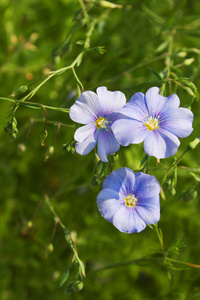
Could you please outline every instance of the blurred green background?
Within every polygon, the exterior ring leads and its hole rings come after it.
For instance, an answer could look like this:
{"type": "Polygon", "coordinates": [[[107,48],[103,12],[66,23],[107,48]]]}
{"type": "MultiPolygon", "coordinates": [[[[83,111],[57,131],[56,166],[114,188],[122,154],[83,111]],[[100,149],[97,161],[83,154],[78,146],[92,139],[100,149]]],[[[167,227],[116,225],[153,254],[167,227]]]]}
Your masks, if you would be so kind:
{"type": "MultiPolygon", "coordinates": [[[[100,187],[91,185],[94,173],[94,151],[85,157],[62,151],[62,146],[73,138],[74,130],[62,124],[57,135],[58,123],[73,125],[67,113],[48,110],[46,147],[41,146],[40,133],[44,127],[45,115],[43,108],[39,110],[20,106],[15,115],[19,132],[15,141],[4,131],[4,127],[10,121],[12,110],[12,103],[0,99],[1,108],[0,129],[0,187],[0,299],[5,300],[46,299],[59,300],[68,298],[77,299],[132,299],[136,300],[157,299],[200,299],[200,270],[194,267],[190,268],[182,264],[165,264],[162,258],[148,259],[150,254],[162,252],[156,232],[148,227],[141,233],[128,235],[119,232],[114,226],[103,219],[97,209],[96,200],[100,187]],[[83,281],[85,287],[80,292],[69,295],[65,293],[67,282],[59,289],[62,275],[69,266],[74,254],[65,240],[62,228],[58,225],[53,239],[55,220],[46,203],[42,201],[44,195],[48,195],[54,209],[69,232],[77,247],[80,259],[84,262],[86,269],[86,277],[83,281]],[[54,153],[45,161],[45,152],[54,142],[54,153]],[[47,247],[52,241],[54,249],[50,254],[47,247]]],[[[21,86],[29,86],[29,92],[40,82],[30,85],[37,79],[51,71],[70,65],[83,49],[83,45],[88,36],[90,44],[79,67],[75,67],[76,72],[85,89],[95,91],[98,86],[106,85],[109,90],[122,90],[128,99],[137,91],[146,92],[149,87],[160,86],[167,96],[172,92],[176,92],[181,100],[181,106],[190,107],[194,114],[194,130],[191,136],[183,140],[176,156],[180,156],[190,142],[200,135],[199,106],[196,89],[200,81],[200,2],[193,0],[116,1],[116,8],[104,1],[49,0],[1,0],[0,5],[0,96],[9,98],[11,94],[21,86]],[[106,50],[105,54],[98,53],[103,48],[94,48],[103,46],[106,50]],[[94,30],[88,34],[94,21],[94,30]]],[[[174,174],[164,187],[164,194],[161,198],[161,218],[159,225],[163,233],[164,248],[169,258],[200,265],[199,176],[199,147],[185,155],[179,164],[177,187],[173,186],[174,174]]],[[[56,76],[45,83],[30,101],[56,107],[69,108],[78,97],[77,83],[71,70],[56,76]]],[[[135,170],[139,169],[144,153],[142,145],[133,145],[119,150],[119,159],[113,169],[126,166],[135,170]]],[[[174,158],[167,158],[157,165],[155,158],[150,158],[150,173],[161,180],[169,166],[174,162],[174,158]]],[[[69,281],[73,279],[76,272],[76,263],[71,266],[69,281]]]]}

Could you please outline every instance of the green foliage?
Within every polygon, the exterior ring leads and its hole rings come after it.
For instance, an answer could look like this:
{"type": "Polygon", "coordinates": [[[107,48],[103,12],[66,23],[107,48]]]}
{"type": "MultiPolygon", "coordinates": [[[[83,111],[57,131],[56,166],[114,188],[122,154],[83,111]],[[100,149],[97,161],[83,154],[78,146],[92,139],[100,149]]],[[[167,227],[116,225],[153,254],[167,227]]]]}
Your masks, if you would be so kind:
{"type": "Polygon", "coordinates": [[[1,0],[0,7],[0,83],[1,94],[0,145],[1,194],[0,211],[1,224],[0,231],[0,245],[1,267],[0,296],[2,300],[49,299],[103,299],[107,300],[174,299],[179,300],[197,299],[200,295],[200,258],[199,180],[199,130],[200,126],[198,92],[200,69],[200,37],[199,2],[192,0],[143,1],[139,0],[131,1],[123,0],[114,2],[95,0],[19,1],[1,0]],[[76,127],[68,115],[68,110],[83,90],[93,90],[105,84],[109,90],[122,90],[126,95],[128,101],[135,92],[141,91],[145,93],[149,87],[158,86],[165,96],[177,92],[183,106],[191,108],[195,116],[192,136],[182,140],[176,157],[158,161],[154,158],[145,156],[142,145],[133,145],[119,150],[118,154],[110,156],[108,164],[100,162],[93,151],[85,157],[75,153],[73,136],[76,127]],[[96,198],[102,183],[111,170],[125,166],[137,170],[143,170],[157,177],[163,185],[161,196],[161,219],[158,226],[150,226],[139,234],[126,235],[118,231],[101,217],[97,209],[96,198]]]}

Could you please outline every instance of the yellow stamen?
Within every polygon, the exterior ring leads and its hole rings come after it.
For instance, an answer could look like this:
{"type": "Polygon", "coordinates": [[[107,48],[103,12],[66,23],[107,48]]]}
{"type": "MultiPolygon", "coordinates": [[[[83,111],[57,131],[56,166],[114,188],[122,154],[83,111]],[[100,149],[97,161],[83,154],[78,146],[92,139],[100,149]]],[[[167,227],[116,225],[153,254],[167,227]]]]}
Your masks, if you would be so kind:
{"type": "Polygon", "coordinates": [[[106,125],[110,122],[108,121],[104,118],[100,116],[95,122],[95,124],[98,130],[99,129],[103,128],[107,129],[106,125]]]}
{"type": "Polygon", "coordinates": [[[126,206],[130,207],[134,207],[136,205],[137,201],[137,200],[134,195],[131,194],[129,195],[124,199],[125,203],[126,206]]]}
{"type": "Polygon", "coordinates": [[[154,130],[158,128],[159,128],[159,120],[157,120],[161,117],[159,115],[158,118],[153,118],[151,115],[144,124],[147,128],[149,130],[154,130]]]}

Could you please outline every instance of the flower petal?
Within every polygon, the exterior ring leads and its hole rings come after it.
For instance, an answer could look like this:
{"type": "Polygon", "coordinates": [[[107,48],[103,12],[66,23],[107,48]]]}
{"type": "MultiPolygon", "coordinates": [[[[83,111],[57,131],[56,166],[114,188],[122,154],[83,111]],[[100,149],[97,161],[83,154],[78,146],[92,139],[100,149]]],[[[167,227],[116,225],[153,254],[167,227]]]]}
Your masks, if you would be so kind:
{"type": "Polygon", "coordinates": [[[104,129],[100,129],[99,131],[98,142],[98,155],[101,161],[106,162],[108,161],[107,156],[109,154],[110,154],[114,153],[118,151],[120,147],[120,145],[114,136],[114,134],[109,130],[104,129]]]}
{"type": "Polygon", "coordinates": [[[99,210],[102,215],[107,221],[112,222],[113,215],[121,208],[121,203],[119,199],[119,194],[115,191],[111,189],[106,188],[106,189],[101,190],[97,197],[97,203],[99,210]]]}
{"type": "Polygon", "coordinates": [[[106,87],[98,87],[96,91],[98,96],[101,109],[101,112],[103,116],[108,116],[114,112],[118,111],[121,108],[126,104],[126,98],[124,94],[122,92],[118,91],[113,91],[115,92],[108,91],[106,87]]]}
{"type": "Polygon", "coordinates": [[[94,92],[90,91],[85,91],[80,95],[79,99],[75,101],[75,102],[70,109],[69,114],[70,118],[74,121],[81,124],[86,124],[95,122],[95,120],[98,116],[100,111],[99,105],[99,101],[97,96],[94,92]]]}
{"type": "MultiPolygon", "coordinates": [[[[81,155],[85,155],[89,153],[95,146],[97,142],[98,135],[98,131],[96,128],[93,133],[94,134],[89,134],[86,139],[81,142],[79,142],[75,144],[75,148],[76,152],[80,154],[81,155]]],[[[88,132],[90,132],[89,130],[88,132]]]]}
{"type": "Polygon", "coordinates": [[[180,101],[177,95],[175,94],[172,95],[168,97],[161,96],[159,93],[159,88],[157,87],[153,87],[149,89],[146,94],[146,101],[149,112],[150,115],[153,116],[158,115],[162,116],[162,111],[167,111],[168,109],[172,110],[176,108],[180,105],[180,101]]]}
{"type": "Polygon", "coordinates": [[[180,100],[178,96],[175,94],[173,94],[168,97],[163,97],[166,99],[162,109],[161,112],[162,115],[162,111],[170,111],[170,110],[172,111],[178,108],[180,104],[180,100]]]}
{"type": "Polygon", "coordinates": [[[103,187],[105,189],[111,189],[117,192],[122,194],[124,196],[131,194],[134,188],[135,182],[135,175],[133,171],[131,169],[123,167],[111,172],[108,177],[104,180],[103,187]]]}
{"type": "Polygon", "coordinates": [[[82,142],[86,139],[91,135],[94,135],[95,130],[97,130],[95,125],[93,124],[88,124],[90,125],[86,125],[79,128],[75,131],[74,138],[75,140],[81,143],[82,142]]]}
{"type": "Polygon", "coordinates": [[[178,108],[173,111],[169,112],[167,110],[162,120],[162,122],[161,127],[164,128],[169,131],[173,134],[181,138],[183,138],[189,136],[193,130],[192,126],[193,118],[193,114],[189,109],[185,108],[178,108]]]}
{"type": "Polygon", "coordinates": [[[145,199],[145,201],[139,201],[137,204],[136,210],[141,219],[147,224],[153,224],[157,223],[160,219],[160,202],[159,195],[157,195],[157,196],[153,198],[145,199]]]}
{"type": "Polygon", "coordinates": [[[139,232],[145,229],[146,225],[144,221],[142,220],[134,209],[129,209],[124,206],[122,206],[120,210],[114,214],[113,219],[113,224],[116,228],[122,232],[126,233],[130,233],[139,232]]]}
{"type": "Polygon", "coordinates": [[[143,123],[137,121],[132,119],[119,119],[112,124],[112,129],[115,136],[121,145],[126,146],[127,146],[133,143],[133,144],[137,144],[143,142],[146,137],[147,133],[147,131],[143,123]]]}
{"type": "Polygon", "coordinates": [[[141,121],[145,120],[147,115],[148,115],[148,109],[147,109],[145,96],[143,93],[139,92],[132,96],[130,100],[120,111],[122,114],[130,118],[132,118],[136,120],[141,121]]]}
{"type": "Polygon", "coordinates": [[[160,185],[158,181],[154,176],[140,172],[139,173],[135,173],[135,179],[134,194],[138,200],[138,201],[145,199],[145,200],[151,198],[156,197],[160,192],[160,185]]]}
{"type": "Polygon", "coordinates": [[[154,156],[159,159],[164,158],[171,156],[173,156],[177,151],[180,144],[180,142],[176,136],[168,131],[165,130],[161,128],[157,129],[159,130],[155,130],[149,131],[147,136],[145,140],[144,141],[144,149],[147,155],[154,156]]]}

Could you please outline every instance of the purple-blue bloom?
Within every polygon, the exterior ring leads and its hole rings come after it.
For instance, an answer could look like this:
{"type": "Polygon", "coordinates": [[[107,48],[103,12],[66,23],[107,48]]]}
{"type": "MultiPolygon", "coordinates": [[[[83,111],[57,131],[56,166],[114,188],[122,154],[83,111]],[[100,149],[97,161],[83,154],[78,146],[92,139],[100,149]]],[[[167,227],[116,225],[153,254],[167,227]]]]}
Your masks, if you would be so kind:
{"type": "Polygon", "coordinates": [[[144,141],[144,149],[147,155],[154,156],[159,159],[173,156],[177,151],[180,144],[178,137],[183,138],[189,136],[193,130],[192,126],[193,118],[193,113],[188,109],[179,107],[180,101],[176,94],[166,97],[159,95],[159,87],[152,87],[147,91],[146,95],[140,92],[133,95],[130,100],[119,112],[124,115],[113,124],[112,127],[113,133],[122,146],[127,146],[131,144],[137,144],[144,141]]]}
{"type": "Polygon", "coordinates": [[[71,119],[76,122],[84,125],[76,130],[74,138],[77,142],[75,146],[77,153],[84,155],[88,154],[95,146],[97,143],[97,152],[99,157],[103,162],[107,162],[107,155],[114,153],[119,150],[120,146],[119,142],[116,139],[110,127],[117,118],[117,111],[125,105],[126,101],[125,95],[119,91],[113,91],[115,92],[108,91],[106,87],[98,87],[97,90],[97,94],[91,91],[86,91],[81,94],[79,98],[72,106],[69,113],[71,119]]]}
{"type": "Polygon", "coordinates": [[[139,173],[134,173],[130,168],[120,168],[110,173],[110,174],[105,180],[103,184],[103,188],[98,195],[97,200],[97,204],[100,212],[107,221],[112,222],[115,227],[122,232],[129,233],[139,232],[145,229],[146,224],[154,224],[158,222],[160,218],[160,200],[159,196],[160,190],[160,185],[155,177],[141,172],[139,173]]]}

